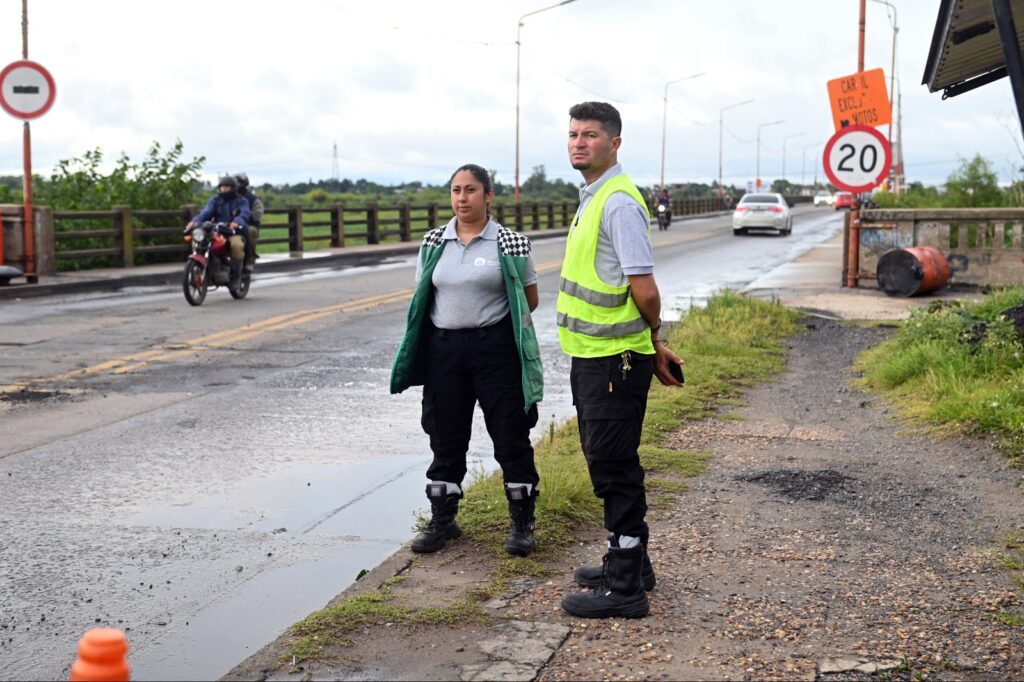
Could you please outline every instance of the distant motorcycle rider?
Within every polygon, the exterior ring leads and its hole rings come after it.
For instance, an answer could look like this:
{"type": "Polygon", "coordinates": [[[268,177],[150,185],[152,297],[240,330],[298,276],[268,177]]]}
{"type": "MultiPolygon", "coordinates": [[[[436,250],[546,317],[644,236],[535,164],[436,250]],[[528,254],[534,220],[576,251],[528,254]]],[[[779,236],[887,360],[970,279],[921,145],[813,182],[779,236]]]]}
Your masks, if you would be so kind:
{"type": "Polygon", "coordinates": [[[252,192],[247,174],[243,172],[238,172],[234,176],[238,183],[238,194],[249,203],[250,211],[247,233],[244,271],[252,272],[255,260],[259,257],[256,253],[256,245],[259,235],[259,230],[264,212],[263,202],[252,192]]]}
{"type": "Polygon", "coordinates": [[[672,219],[672,202],[668,189],[663,187],[657,197],[656,202],[657,206],[665,206],[665,211],[664,213],[666,221],[666,225],[670,224],[672,219]]]}
{"type": "Polygon", "coordinates": [[[232,176],[223,176],[218,181],[218,194],[209,200],[204,209],[191,220],[185,228],[186,232],[191,230],[198,224],[210,220],[227,224],[233,233],[228,237],[231,255],[231,286],[236,287],[240,284],[243,265],[245,257],[250,210],[248,201],[238,194],[238,181],[232,176]]]}

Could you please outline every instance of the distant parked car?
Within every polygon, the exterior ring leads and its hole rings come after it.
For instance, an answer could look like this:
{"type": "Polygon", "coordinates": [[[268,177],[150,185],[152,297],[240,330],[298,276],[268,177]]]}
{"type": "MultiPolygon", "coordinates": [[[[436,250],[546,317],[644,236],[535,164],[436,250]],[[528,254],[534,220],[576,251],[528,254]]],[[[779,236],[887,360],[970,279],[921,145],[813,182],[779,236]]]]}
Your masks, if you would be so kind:
{"type": "Polygon", "coordinates": [[[835,200],[834,196],[829,192],[825,190],[821,190],[814,195],[813,202],[813,206],[831,206],[834,204],[835,200]]]}
{"type": "Polygon", "coordinates": [[[854,200],[854,194],[847,192],[840,192],[836,194],[834,204],[835,209],[838,210],[845,208],[851,208],[854,200]]]}
{"type": "Polygon", "coordinates": [[[783,235],[789,235],[792,231],[792,215],[789,206],[781,194],[777,193],[752,193],[743,195],[735,209],[732,222],[734,235],[741,235],[752,229],[769,229],[776,230],[783,235]]]}

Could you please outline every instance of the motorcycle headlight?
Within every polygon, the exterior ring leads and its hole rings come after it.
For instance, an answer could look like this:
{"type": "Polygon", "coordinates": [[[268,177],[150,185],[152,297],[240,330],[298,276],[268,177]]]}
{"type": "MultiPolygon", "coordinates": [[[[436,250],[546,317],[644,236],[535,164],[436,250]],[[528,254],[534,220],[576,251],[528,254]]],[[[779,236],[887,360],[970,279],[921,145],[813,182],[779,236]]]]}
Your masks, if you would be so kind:
{"type": "Polygon", "coordinates": [[[206,237],[206,231],[202,228],[194,228],[192,232],[192,236],[195,241],[201,242],[205,241],[206,237]]]}
{"type": "Polygon", "coordinates": [[[666,210],[666,206],[663,204],[662,204],[658,206],[658,212],[660,213],[664,213],[666,210]]]}

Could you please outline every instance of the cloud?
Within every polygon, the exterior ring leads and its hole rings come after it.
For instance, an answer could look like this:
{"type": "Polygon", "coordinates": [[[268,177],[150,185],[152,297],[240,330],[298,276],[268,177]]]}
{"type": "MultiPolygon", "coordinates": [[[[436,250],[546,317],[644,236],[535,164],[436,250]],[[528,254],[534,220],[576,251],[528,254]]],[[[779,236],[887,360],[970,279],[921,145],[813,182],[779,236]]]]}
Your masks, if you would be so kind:
{"type": "MultiPolygon", "coordinates": [[[[268,181],[281,182],[328,176],[338,142],[341,170],[386,183],[446,176],[446,167],[472,159],[510,179],[514,170],[517,20],[538,7],[532,0],[506,2],[379,0],[372,4],[335,0],[254,0],[242,6],[182,0],[174,4],[109,0],[100,5],[76,2],[35,3],[30,6],[31,56],[53,72],[59,93],[52,111],[32,124],[34,163],[39,170],[99,145],[112,159],[122,150],[137,158],[154,139],[166,145],[180,137],[188,154],[207,156],[211,170],[248,166],[268,181]]],[[[757,151],[753,143],[759,124],[784,118],[785,125],[762,129],[761,167],[768,180],[782,173],[782,139],[789,138],[785,163],[787,176],[809,173],[807,158],[833,133],[825,82],[856,70],[857,3],[836,3],[825,17],[820,0],[788,0],[784,5],[745,0],[722,3],[667,2],[659,0],[579,0],[523,19],[520,80],[521,171],[543,164],[552,177],[576,178],[564,159],[567,107],[582,100],[610,98],[618,102],[624,117],[623,163],[638,180],[651,183],[660,175],[665,83],[701,71],[707,75],[669,87],[666,126],[666,174],[670,180],[709,180],[717,176],[721,108],[751,98],[755,103],[726,111],[721,147],[725,180],[743,184],[756,173],[757,151]]],[[[897,72],[902,92],[904,154],[917,179],[941,183],[961,158],[980,153],[995,160],[1013,153],[1001,114],[1017,118],[1005,79],[947,102],[919,85],[935,19],[934,3],[901,3],[897,72]]],[[[883,5],[868,2],[866,66],[890,69],[892,31],[883,5]]],[[[9,117],[0,121],[0,174],[21,172],[21,125],[9,117]]],[[[21,21],[18,2],[0,6],[0,24],[14,27],[21,21]]]]}

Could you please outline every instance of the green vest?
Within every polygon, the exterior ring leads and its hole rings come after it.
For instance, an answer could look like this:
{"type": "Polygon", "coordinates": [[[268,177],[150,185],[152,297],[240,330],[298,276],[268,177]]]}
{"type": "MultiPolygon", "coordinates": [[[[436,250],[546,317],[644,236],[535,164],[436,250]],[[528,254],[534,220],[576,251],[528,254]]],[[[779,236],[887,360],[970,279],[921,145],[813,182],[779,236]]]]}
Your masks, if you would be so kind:
{"type": "MultiPolygon", "coordinates": [[[[526,263],[530,248],[529,240],[523,235],[499,226],[498,255],[509,303],[511,319],[521,367],[521,377],[525,411],[543,399],[543,370],[536,333],[522,283],[526,273],[526,263]]],[[[442,237],[446,228],[442,226],[425,233],[419,254],[421,275],[408,308],[405,334],[395,356],[390,379],[390,393],[399,393],[411,386],[424,384],[423,357],[426,347],[423,331],[428,321],[433,294],[432,275],[446,244],[442,237]]]]}
{"type": "Polygon", "coordinates": [[[614,192],[625,192],[641,206],[647,206],[640,192],[626,175],[620,174],[609,179],[600,187],[569,233],[562,269],[557,304],[557,322],[560,343],[563,351],[570,356],[585,358],[610,356],[629,350],[642,354],[654,354],[649,325],[640,313],[631,295],[628,283],[622,286],[612,286],[601,280],[596,270],[596,258],[600,226],[605,204],[614,192]]]}

